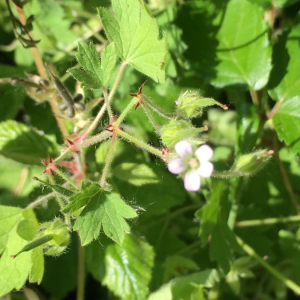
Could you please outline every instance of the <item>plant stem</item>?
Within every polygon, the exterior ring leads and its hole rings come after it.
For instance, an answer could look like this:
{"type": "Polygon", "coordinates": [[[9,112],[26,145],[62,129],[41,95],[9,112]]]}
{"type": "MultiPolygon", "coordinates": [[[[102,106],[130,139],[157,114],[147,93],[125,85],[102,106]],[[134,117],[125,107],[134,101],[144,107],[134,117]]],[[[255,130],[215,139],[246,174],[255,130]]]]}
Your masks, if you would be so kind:
{"type": "Polygon", "coordinates": [[[250,89],[250,93],[252,100],[252,101],[254,104],[254,105],[258,107],[259,105],[259,101],[258,96],[256,91],[252,89],[250,89]]]}
{"type": "Polygon", "coordinates": [[[116,121],[114,126],[116,127],[120,127],[119,126],[126,116],[130,111],[133,107],[134,106],[135,106],[137,102],[137,98],[135,97],[134,96],[127,106],[123,111],[116,121]]]}
{"type": "Polygon", "coordinates": [[[116,140],[116,137],[112,136],[114,137],[111,140],[111,144],[108,152],[106,157],[105,164],[100,181],[99,182],[100,186],[103,188],[104,188],[106,180],[106,178],[108,174],[109,168],[113,159],[113,152],[116,140]]]}
{"type": "Polygon", "coordinates": [[[300,286],[283,275],[269,264],[263,258],[257,254],[253,248],[252,248],[247,244],[240,238],[236,235],[236,239],[238,243],[249,256],[254,258],[263,266],[273,275],[278,279],[282,281],[286,286],[292,290],[297,294],[300,295],[300,286]]]}
{"type": "Polygon", "coordinates": [[[69,148],[68,148],[63,152],[62,152],[59,156],[52,161],[55,163],[60,162],[62,160],[69,154],[69,148]]]}
{"type": "Polygon", "coordinates": [[[108,131],[102,131],[102,132],[96,135],[89,138],[82,142],[81,146],[84,147],[91,146],[89,145],[95,144],[107,139],[108,138],[112,135],[112,133],[108,131]]]}
{"type": "Polygon", "coordinates": [[[84,300],[85,288],[85,248],[81,246],[81,243],[79,235],[78,236],[78,268],[77,287],[77,295],[76,299],[79,300],[84,300]]]}
{"type": "Polygon", "coordinates": [[[146,105],[142,105],[142,107],[146,115],[147,115],[149,120],[153,127],[156,132],[159,132],[160,131],[160,127],[157,123],[151,109],[146,105]]]}
{"type": "Polygon", "coordinates": [[[275,133],[273,139],[274,149],[274,153],[275,159],[282,177],[284,185],[296,210],[299,215],[300,213],[300,208],[299,204],[295,195],[291,184],[285,169],[281,160],[279,156],[279,149],[277,139],[275,133]]]}
{"type": "Polygon", "coordinates": [[[267,118],[269,119],[273,118],[276,114],[279,108],[283,102],[283,100],[280,100],[276,102],[276,103],[270,112],[268,113],[267,118]]]}
{"type": "Polygon", "coordinates": [[[107,110],[110,122],[114,121],[113,120],[113,113],[108,99],[108,95],[107,91],[103,86],[103,94],[106,105],[107,110]]]}
{"type": "MultiPolygon", "coordinates": [[[[57,201],[59,205],[61,210],[62,210],[64,206],[64,202],[63,201],[59,195],[58,193],[54,192],[57,199],[57,201]]],[[[53,185],[55,185],[55,182],[51,174],[48,174],[49,182],[53,185]]]]}
{"type": "MultiPolygon", "coordinates": [[[[32,51],[37,68],[39,73],[42,78],[48,79],[47,73],[46,72],[40,55],[37,48],[34,46],[35,47],[31,47],[31,51],[32,51]]],[[[19,7],[20,6],[15,5],[16,8],[19,16],[20,21],[24,26],[26,23],[26,17],[23,8],[19,7]]],[[[28,33],[27,35],[29,39],[33,39],[32,35],[28,33]]]]}
{"type": "Polygon", "coordinates": [[[137,146],[159,157],[163,159],[162,151],[149,145],[139,140],[134,137],[123,131],[118,128],[116,128],[115,131],[118,135],[127,140],[130,142],[134,143],[137,146]]]}
{"type": "Polygon", "coordinates": [[[127,64],[127,62],[123,61],[121,64],[121,65],[118,72],[113,86],[110,92],[108,98],[108,102],[109,100],[110,102],[113,97],[115,93],[120,80],[123,72],[127,64]]]}
{"type": "Polygon", "coordinates": [[[235,223],[235,227],[249,227],[254,226],[269,225],[281,223],[298,222],[300,222],[300,215],[295,215],[297,216],[281,217],[275,218],[271,218],[252,220],[248,220],[242,221],[235,223]]]}
{"type": "Polygon", "coordinates": [[[150,99],[146,97],[144,102],[144,106],[146,106],[155,111],[160,115],[165,118],[170,120],[177,117],[177,114],[175,113],[170,113],[166,112],[159,107],[155,102],[150,99]]]}
{"type": "Polygon", "coordinates": [[[55,173],[57,173],[57,175],[58,175],[67,182],[71,185],[77,190],[80,190],[79,186],[72,180],[61,171],[57,168],[55,169],[55,173]]]}

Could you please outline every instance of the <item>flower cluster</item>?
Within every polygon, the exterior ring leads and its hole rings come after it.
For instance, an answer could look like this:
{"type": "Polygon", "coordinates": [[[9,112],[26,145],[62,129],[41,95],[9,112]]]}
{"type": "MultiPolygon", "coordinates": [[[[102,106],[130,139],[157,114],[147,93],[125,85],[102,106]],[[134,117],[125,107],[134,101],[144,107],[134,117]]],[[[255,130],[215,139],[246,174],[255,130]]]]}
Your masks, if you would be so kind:
{"type": "Polygon", "coordinates": [[[200,189],[201,183],[200,177],[210,177],[213,171],[213,164],[209,161],[213,155],[213,150],[207,145],[202,145],[194,152],[192,147],[188,142],[183,140],[179,142],[175,145],[175,150],[179,157],[171,160],[168,165],[168,169],[171,173],[176,174],[184,174],[184,185],[186,190],[191,191],[197,191],[200,189]]]}

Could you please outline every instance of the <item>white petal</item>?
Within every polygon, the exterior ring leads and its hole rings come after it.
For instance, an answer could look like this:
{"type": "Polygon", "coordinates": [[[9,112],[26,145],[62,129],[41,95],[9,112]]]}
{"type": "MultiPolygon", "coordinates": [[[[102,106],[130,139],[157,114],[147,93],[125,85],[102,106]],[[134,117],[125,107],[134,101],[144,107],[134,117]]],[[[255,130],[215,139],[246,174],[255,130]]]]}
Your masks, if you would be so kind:
{"type": "Polygon", "coordinates": [[[193,152],[192,146],[187,142],[187,141],[183,140],[179,142],[175,145],[175,150],[177,154],[181,157],[184,157],[189,154],[192,154],[193,152]]]}
{"type": "Polygon", "coordinates": [[[200,188],[200,177],[196,170],[190,170],[185,174],[184,179],[184,185],[186,190],[191,191],[198,191],[200,188]]]}
{"type": "Polygon", "coordinates": [[[212,148],[207,145],[203,145],[199,147],[195,152],[196,157],[197,157],[200,162],[205,161],[206,161],[210,160],[213,156],[213,152],[212,148]]]}
{"type": "Polygon", "coordinates": [[[206,177],[210,177],[213,171],[214,167],[212,163],[208,162],[203,162],[200,167],[199,167],[197,171],[200,176],[206,177]]]}
{"type": "Polygon", "coordinates": [[[178,174],[184,171],[186,168],[183,163],[182,159],[180,158],[174,158],[176,159],[172,159],[169,163],[168,165],[168,169],[171,173],[175,174],[178,174]]]}

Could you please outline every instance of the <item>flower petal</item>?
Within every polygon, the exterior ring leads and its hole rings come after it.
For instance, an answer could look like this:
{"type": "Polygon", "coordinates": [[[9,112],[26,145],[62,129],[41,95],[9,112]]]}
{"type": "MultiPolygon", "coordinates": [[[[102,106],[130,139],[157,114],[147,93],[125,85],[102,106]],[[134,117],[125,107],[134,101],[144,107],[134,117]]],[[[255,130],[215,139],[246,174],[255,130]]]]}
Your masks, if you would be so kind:
{"type": "Polygon", "coordinates": [[[192,154],[193,152],[192,146],[187,142],[187,141],[183,140],[179,142],[175,145],[175,150],[177,154],[181,157],[184,157],[189,154],[192,154]]]}
{"type": "Polygon", "coordinates": [[[197,171],[200,176],[206,177],[210,177],[213,171],[214,167],[212,163],[210,162],[202,162],[200,166],[197,171]]]}
{"type": "Polygon", "coordinates": [[[200,177],[196,170],[190,170],[185,174],[184,179],[184,185],[186,190],[191,191],[198,191],[200,188],[200,177]]]}
{"type": "Polygon", "coordinates": [[[178,174],[184,171],[185,171],[186,167],[184,166],[183,161],[181,158],[174,158],[176,159],[172,159],[169,163],[168,165],[168,169],[171,173],[175,174],[178,174]]]}
{"type": "Polygon", "coordinates": [[[212,148],[207,145],[203,145],[199,147],[195,152],[196,157],[197,157],[200,162],[205,161],[206,161],[210,160],[213,156],[213,152],[212,148]]]}

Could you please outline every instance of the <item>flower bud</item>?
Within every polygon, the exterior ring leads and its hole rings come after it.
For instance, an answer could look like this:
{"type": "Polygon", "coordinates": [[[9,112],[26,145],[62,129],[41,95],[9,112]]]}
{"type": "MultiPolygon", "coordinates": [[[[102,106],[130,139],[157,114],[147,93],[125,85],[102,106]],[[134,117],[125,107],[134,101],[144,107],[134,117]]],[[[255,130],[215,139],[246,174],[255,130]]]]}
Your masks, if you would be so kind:
{"type": "Polygon", "coordinates": [[[209,98],[205,98],[201,97],[199,93],[196,91],[186,91],[180,95],[178,99],[175,103],[177,104],[177,113],[183,116],[183,117],[192,118],[196,117],[202,114],[203,110],[203,107],[215,105],[217,105],[221,107],[225,110],[227,110],[227,106],[220,103],[213,99],[209,98]]]}
{"type": "Polygon", "coordinates": [[[266,166],[266,165],[272,157],[273,151],[274,150],[260,150],[253,153],[247,154],[240,157],[238,159],[236,162],[235,169],[236,172],[243,176],[248,176],[253,175],[259,171],[266,166]]]}
{"type": "Polygon", "coordinates": [[[162,141],[169,149],[173,148],[175,144],[182,140],[184,140],[193,137],[198,133],[203,131],[203,128],[195,128],[192,124],[187,121],[183,120],[171,120],[170,122],[162,127],[160,131],[161,135],[162,141]]]}

